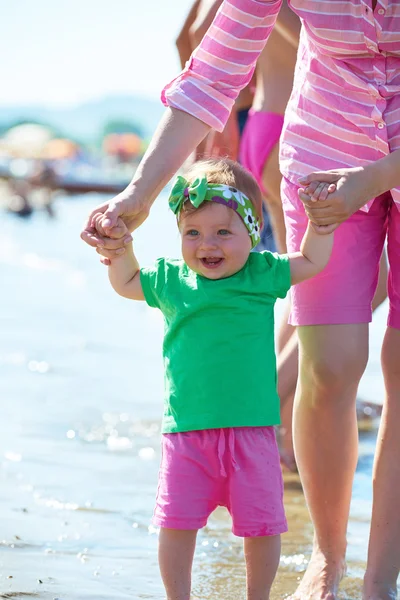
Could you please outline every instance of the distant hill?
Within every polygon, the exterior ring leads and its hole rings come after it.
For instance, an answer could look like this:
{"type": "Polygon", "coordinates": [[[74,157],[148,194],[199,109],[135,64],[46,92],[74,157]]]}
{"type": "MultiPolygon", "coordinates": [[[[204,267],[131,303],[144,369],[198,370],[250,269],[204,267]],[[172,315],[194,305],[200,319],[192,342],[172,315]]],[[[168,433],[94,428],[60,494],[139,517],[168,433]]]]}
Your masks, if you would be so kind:
{"type": "Polygon", "coordinates": [[[150,98],[126,95],[116,95],[98,99],[72,107],[64,108],[37,106],[36,105],[0,107],[0,125],[2,129],[21,119],[28,120],[35,120],[52,126],[63,134],[90,143],[96,143],[107,121],[117,119],[131,121],[138,124],[144,133],[145,137],[151,136],[163,111],[163,107],[160,101],[150,98]]]}

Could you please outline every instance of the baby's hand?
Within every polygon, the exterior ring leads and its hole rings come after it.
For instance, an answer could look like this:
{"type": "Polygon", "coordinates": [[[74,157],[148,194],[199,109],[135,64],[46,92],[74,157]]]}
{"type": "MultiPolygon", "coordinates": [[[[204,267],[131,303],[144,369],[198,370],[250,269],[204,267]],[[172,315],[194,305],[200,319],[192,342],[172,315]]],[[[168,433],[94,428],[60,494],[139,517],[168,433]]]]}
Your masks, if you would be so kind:
{"type": "Polygon", "coordinates": [[[337,188],[335,183],[322,182],[318,181],[313,181],[304,188],[300,189],[303,193],[303,194],[307,195],[312,202],[314,202],[326,200],[329,194],[335,192],[337,188]]]}
{"type": "Polygon", "coordinates": [[[116,225],[110,228],[104,226],[104,221],[109,221],[105,217],[103,213],[96,213],[92,218],[92,225],[97,231],[101,236],[106,237],[113,239],[119,239],[130,235],[128,230],[124,222],[121,218],[118,218],[116,225]]]}
{"type": "MultiPolygon", "coordinates": [[[[118,218],[116,225],[111,228],[104,227],[104,220],[106,220],[103,213],[97,213],[92,218],[92,225],[99,234],[103,237],[115,240],[121,240],[121,246],[115,250],[118,255],[125,253],[125,244],[129,242],[132,238],[125,224],[121,218],[118,218]]],[[[108,267],[111,263],[107,250],[101,247],[97,247],[97,252],[102,255],[101,262],[108,267]]],[[[116,258],[114,254],[113,258],[116,258]]]]}

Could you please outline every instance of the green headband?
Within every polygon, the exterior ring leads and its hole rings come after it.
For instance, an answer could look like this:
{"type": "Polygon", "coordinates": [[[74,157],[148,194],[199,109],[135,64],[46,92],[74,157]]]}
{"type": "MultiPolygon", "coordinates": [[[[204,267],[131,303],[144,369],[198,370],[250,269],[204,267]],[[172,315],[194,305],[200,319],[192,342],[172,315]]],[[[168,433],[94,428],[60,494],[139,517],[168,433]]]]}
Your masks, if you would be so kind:
{"type": "Polygon", "coordinates": [[[260,224],[253,206],[248,197],[235,188],[222,184],[209,184],[205,175],[203,175],[190,183],[184,178],[179,175],[172,189],[169,199],[169,205],[174,214],[178,216],[186,201],[190,201],[193,206],[197,208],[205,201],[215,202],[226,206],[234,210],[240,217],[248,230],[252,245],[252,249],[256,246],[260,238],[260,224]]]}

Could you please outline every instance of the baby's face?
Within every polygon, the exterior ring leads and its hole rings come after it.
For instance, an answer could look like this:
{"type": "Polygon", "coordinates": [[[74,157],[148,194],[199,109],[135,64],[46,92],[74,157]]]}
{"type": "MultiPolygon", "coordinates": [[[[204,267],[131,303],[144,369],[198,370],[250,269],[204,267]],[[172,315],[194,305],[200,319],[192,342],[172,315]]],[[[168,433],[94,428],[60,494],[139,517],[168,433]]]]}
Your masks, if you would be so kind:
{"type": "Polygon", "coordinates": [[[182,240],[182,254],[185,262],[195,272],[209,279],[219,279],[228,277],[236,273],[245,265],[251,250],[251,240],[247,228],[237,213],[229,207],[213,202],[206,202],[202,209],[185,214],[181,214],[179,226],[182,240]]]}

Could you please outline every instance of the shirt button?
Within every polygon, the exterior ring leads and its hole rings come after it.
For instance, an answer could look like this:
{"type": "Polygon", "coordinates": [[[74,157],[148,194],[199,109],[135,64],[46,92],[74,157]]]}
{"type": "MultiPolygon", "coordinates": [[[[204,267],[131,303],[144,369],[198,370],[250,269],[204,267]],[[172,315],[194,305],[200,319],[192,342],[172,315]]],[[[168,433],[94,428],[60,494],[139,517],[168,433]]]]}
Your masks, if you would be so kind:
{"type": "Polygon", "coordinates": [[[383,129],[385,126],[386,125],[382,122],[380,122],[379,121],[378,126],[379,129],[383,129]]]}
{"type": "Polygon", "coordinates": [[[381,7],[378,11],[379,16],[380,15],[384,15],[385,14],[385,10],[382,8],[381,7]]]}

